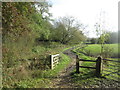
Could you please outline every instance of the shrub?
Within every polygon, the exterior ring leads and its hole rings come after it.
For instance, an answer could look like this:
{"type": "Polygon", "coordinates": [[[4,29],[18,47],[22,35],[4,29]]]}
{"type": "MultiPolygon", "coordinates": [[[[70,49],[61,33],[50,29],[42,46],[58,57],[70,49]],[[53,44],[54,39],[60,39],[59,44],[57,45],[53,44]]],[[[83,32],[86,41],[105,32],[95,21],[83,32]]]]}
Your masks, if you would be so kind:
{"type": "Polygon", "coordinates": [[[103,53],[102,52],[102,57],[105,58],[111,57],[113,52],[113,48],[106,46],[104,46],[103,53]]]}

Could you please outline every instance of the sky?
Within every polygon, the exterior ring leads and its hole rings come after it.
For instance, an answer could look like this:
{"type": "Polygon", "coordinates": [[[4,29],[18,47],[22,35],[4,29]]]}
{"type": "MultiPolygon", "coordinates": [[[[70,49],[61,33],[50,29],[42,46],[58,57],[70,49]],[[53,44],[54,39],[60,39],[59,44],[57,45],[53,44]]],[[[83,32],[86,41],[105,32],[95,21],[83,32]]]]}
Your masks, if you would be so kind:
{"type": "Polygon", "coordinates": [[[50,8],[50,12],[51,12],[53,16],[52,18],[57,19],[55,18],[66,16],[66,15],[68,16],[72,16],[76,18],[78,20],[85,25],[87,25],[87,27],[84,32],[89,37],[97,37],[95,33],[95,28],[94,26],[96,22],[100,22],[100,17],[101,19],[101,21],[104,22],[104,28],[106,28],[106,30],[111,31],[117,31],[118,29],[118,3],[120,0],[50,0],[50,1],[52,4],[52,8],[50,8]],[[86,33],[87,32],[89,33],[86,33]]]}

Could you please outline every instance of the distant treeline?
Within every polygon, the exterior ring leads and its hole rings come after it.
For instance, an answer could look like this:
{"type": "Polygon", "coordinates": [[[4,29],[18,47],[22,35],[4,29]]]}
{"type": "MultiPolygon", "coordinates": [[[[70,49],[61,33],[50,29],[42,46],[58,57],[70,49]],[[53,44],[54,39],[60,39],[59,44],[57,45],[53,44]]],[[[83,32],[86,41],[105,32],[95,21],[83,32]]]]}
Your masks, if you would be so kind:
{"type": "MultiPolygon", "coordinates": [[[[108,32],[109,35],[106,41],[104,42],[107,44],[119,43],[118,42],[119,38],[120,38],[118,34],[119,32],[120,34],[120,31],[116,32],[108,32]]],[[[100,44],[100,37],[98,38],[88,38],[86,43],[96,44],[100,44]]]]}

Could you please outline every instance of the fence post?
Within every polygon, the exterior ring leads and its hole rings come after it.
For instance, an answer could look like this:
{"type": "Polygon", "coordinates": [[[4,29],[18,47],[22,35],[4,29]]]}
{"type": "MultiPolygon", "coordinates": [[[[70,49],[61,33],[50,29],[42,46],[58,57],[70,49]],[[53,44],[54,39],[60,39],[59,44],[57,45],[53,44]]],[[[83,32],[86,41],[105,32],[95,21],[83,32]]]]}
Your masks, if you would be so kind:
{"type": "Polygon", "coordinates": [[[77,54],[76,57],[76,73],[79,73],[79,59],[77,54]]]}
{"type": "Polygon", "coordinates": [[[96,76],[99,77],[101,76],[101,57],[98,57],[96,61],[96,76]]]}
{"type": "Polygon", "coordinates": [[[50,55],[51,59],[51,69],[53,69],[53,55],[50,55]]]}

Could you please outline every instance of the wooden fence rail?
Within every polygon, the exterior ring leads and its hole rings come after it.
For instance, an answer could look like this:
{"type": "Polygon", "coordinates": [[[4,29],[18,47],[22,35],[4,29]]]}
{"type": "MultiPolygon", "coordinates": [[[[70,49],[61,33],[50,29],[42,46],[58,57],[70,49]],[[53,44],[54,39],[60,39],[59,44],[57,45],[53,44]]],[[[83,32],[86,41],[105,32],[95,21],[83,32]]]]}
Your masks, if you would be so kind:
{"type": "Polygon", "coordinates": [[[76,55],[76,73],[80,73],[80,69],[79,71],[80,68],[85,68],[96,69],[96,76],[99,77],[101,76],[101,57],[99,57],[95,60],[89,60],[79,59],[78,55],[76,55]],[[92,62],[96,62],[96,67],[93,67],[81,66],[79,64],[80,61],[92,62]]]}
{"type": "Polygon", "coordinates": [[[58,64],[60,59],[60,55],[58,54],[54,55],[50,55],[51,61],[51,69],[54,69],[57,64],[58,64]]]}
{"type": "Polygon", "coordinates": [[[120,63],[120,61],[116,60],[112,60],[106,59],[101,59],[107,61],[118,62],[120,63]]]}

